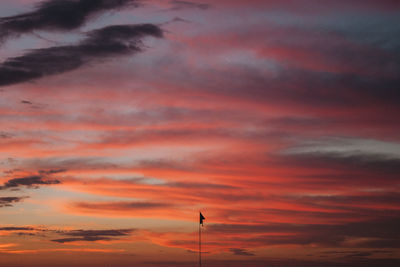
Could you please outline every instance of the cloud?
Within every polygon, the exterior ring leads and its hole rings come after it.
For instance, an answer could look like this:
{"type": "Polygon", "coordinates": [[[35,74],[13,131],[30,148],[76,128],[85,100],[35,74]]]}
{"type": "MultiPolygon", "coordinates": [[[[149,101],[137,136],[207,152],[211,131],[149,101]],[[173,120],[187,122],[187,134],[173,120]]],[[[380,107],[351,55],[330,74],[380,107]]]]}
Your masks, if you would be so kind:
{"type": "Polygon", "coordinates": [[[158,202],[154,201],[150,202],[144,201],[120,201],[98,202],[73,202],[68,205],[66,209],[68,213],[88,216],[119,217],[153,218],[181,218],[185,216],[181,209],[179,209],[165,200],[165,202],[160,201],[158,202]]]}
{"type": "Polygon", "coordinates": [[[316,245],[324,247],[334,247],[377,248],[399,248],[400,244],[399,240],[400,234],[397,224],[399,218],[399,214],[386,218],[381,218],[370,220],[337,224],[294,224],[280,223],[257,225],[250,225],[243,224],[239,225],[219,224],[209,225],[207,228],[209,235],[226,235],[235,234],[235,242],[249,246],[288,245],[316,245]]]}
{"type": "Polygon", "coordinates": [[[221,184],[203,183],[189,182],[191,183],[185,182],[175,182],[171,183],[167,183],[160,185],[162,186],[179,188],[184,189],[237,189],[233,186],[221,184]]]}
{"type": "Polygon", "coordinates": [[[63,73],[77,69],[97,59],[105,59],[114,56],[128,55],[133,53],[142,51],[142,45],[141,38],[147,36],[162,37],[162,30],[157,26],[150,24],[142,24],[138,25],[114,25],[91,31],[87,33],[87,38],[76,45],[59,46],[33,50],[21,56],[8,59],[0,65],[0,87],[32,80],[51,75],[63,73]]]}
{"type": "Polygon", "coordinates": [[[337,251],[326,251],[321,253],[321,254],[334,255],[339,258],[368,258],[371,256],[376,256],[380,258],[382,258],[383,255],[392,254],[396,251],[386,250],[372,250],[368,249],[370,250],[353,250],[347,251],[349,250],[337,251]]]}
{"type": "Polygon", "coordinates": [[[200,9],[205,10],[210,8],[211,6],[211,5],[203,3],[198,3],[186,1],[181,1],[175,0],[169,2],[173,5],[172,6],[171,10],[178,10],[192,8],[196,9],[200,9]]]}
{"type": "Polygon", "coordinates": [[[396,142],[387,142],[379,140],[372,139],[350,138],[332,138],[321,138],[320,140],[316,140],[304,141],[297,146],[289,148],[282,152],[286,154],[309,154],[322,152],[323,153],[335,153],[340,154],[344,156],[351,155],[373,155],[371,156],[380,155],[385,156],[389,158],[400,158],[400,143],[396,142]]]}
{"type": "Polygon", "coordinates": [[[18,35],[24,33],[29,33],[38,30],[50,30],[54,31],[65,30],[73,30],[83,25],[84,23],[95,15],[110,10],[125,7],[123,6],[129,5],[137,7],[139,2],[136,0],[48,0],[38,4],[36,9],[33,11],[13,16],[0,18],[0,42],[9,37],[14,35],[18,35]]]}
{"type": "Polygon", "coordinates": [[[96,230],[57,230],[53,229],[36,227],[28,226],[9,226],[7,227],[0,227],[0,232],[2,231],[12,233],[18,236],[35,236],[41,233],[46,233],[46,236],[42,236],[43,237],[51,239],[51,241],[58,243],[66,243],[84,241],[107,241],[120,239],[121,237],[128,236],[137,229],[118,229],[96,230]],[[62,236],[62,238],[55,238],[54,239],[55,235],[62,236]],[[47,236],[48,235],[52,237],[47,236]]]}
{"type": "Polygon", "coordinates": [[[62,233],[66,236],[71,236],[65,238],[55,239],[51,240],[51,241],[59,243],[67,243],[81,241],[105,241],[114,240],[117,238],[124,237],[122,236],[127,236],[135,230],[133,229],[121,229],[117,230],[75,230],[62,233]]]}
{"type": "Polygon", "coordinates": [[[22,237],[20,236],[27,237],[31,237],[38,236],[45,237],[47,233],[49,233],[53,232],[53,231],[46,228],[33,226],[7,226],[3,227],[0,227],[0,236],[9,236],[22,237]]]}
{"type": "Polygon", "coordinates": [[[2,190],[10,188],[16,188],[20,186],[24,186],[31,187],[33,186],[44,185],[58,184],[62,183],[58,180],[54,179],[45,179],[47,178],[41,175],[35,175],[33,176],[29,176],[20,178],[16,178],[8,180],[3,186],[0,186],[0,190],[2,190]]]}
{"type": "MultiPolygon", "coordinates": [[[[172,80],[176,78],[177,86],[187,78],[194,85],[198,82],[199,87],[216,95],[225,95],[225,100],[234,97],[254,103],[262,102],[270,108],[276,105],[282,108],[290,106],[299,108],[299,112],[311,111],[318,117],[329,111],[333,116],[340,106],[340,112],[348,112],[349,116],[341,116],[339,121],[354,120],[354,124],[380,117],[382,123],[392,118],[391,114],[398,113],[398,93],[399,80],[396,75],[400,68],[395,55],[400,54],[395,50],[389,52],[377,47],[350,41],[329,30],[314,31],[294,25],[290,27],[272,23],[267,23],[238,25],[227,30],[205,32],[185,38],[189,53],[193,56],[199,56],[198,60],[205,64],[204,72],[195,71],[183,62],[178,62],[176,58],[171,61],[182,65],[182,72],[186,76],[168,75],[172,80]],[[241,58],[240,64],[232,64],[230,60],[226,62],[209,58],[202,60],[201,56],[206,56],[210,49],[221,56],[234,55],[241,58]],[[382,106],[380,113],[372,112],[372,107],[382,106]],[[359,111],[368,113],[372,116],[358,115],[359,111]],[[256,53],[258,56],[243,56],[247,53],[256,53]],[[213,68],[216,64],[221,65],[221,69],[213,68]],[[206,71],[207,67],[212,68],[214,72],[206,71]],[[253,65],[248,63],[252,61],[258,61],[253,65]],[[393,108],[385,109],[388,104],[393,108]],[[271,69],[263,72],[263,68],[271,69]]],[[[384,37],[391,41],[391,35],[384,37]]]]}
{"type": "MultiPolygon", "coordinates": [[[[12,205],[12,203],[16,203],[21,201],[23,199],[28,197],[0,197],[0,208],[3,207],[11,207],[12,205]]],[[[1,227],[0,229],[1,231],[1,227]]]]}
{"type": "Polygon", "coordinates": [[[38,173],[42,175],[47,175],[59,173],[65,172],[68,170],[66,169],[51,169],[49,170],[39,170],[38,173]]]}
{"type": "MultiPolygon", "coordinates": [[[[400,171],[400,159],[387,156],[388,155],[374,154],[345,154],[337,152],[311,152],[313,153],[308,153],[286,156],[282,157],[282,163],[294,166],[307,166],[311,168],[323,168],[333,170],[351,171],[356,178],[355,171],[366,174],[363,179],[372,178],[376,178],[376,174],[380,174],[382,179],[389,180],[396,179],[400,171]]],[[[343,180],[347,177],[341,176],[343,180]]],[[[340,178],[339,176],[334,178],[340,178]]]]}
{"type": "Polygon", "coordinates": [[[31,231],[36,230],[35,228],[31,227],[0,227],[0,231],[31,231]]]}
{"type": "Polygon", "coordinates": [[[25,166],[29,169],[30,168],[40,169],[44,170],[51,169],[55,170],[59,169],[78,170],[87,170],[89,169],[94,170],[103,169],[101,170],[110,169],[115,169],[120,166],[111,162],[110,162],[108,158],[104,157],[75,157],[60,157],[38,158],[27,162],[25,166]]]}
{"type": "Polygon", "coordinates": [[[1,131],[0,132],[0,139],[9,139],[13,137],[13,135],[9,133],[1,131]]]}
{"type": "Polygon", "coordinates": [[[97,203],[79,202],[74,203],[74,207],[81,209],[91,211],[89,210],[96,211],[116,211],[127,210],[125,211],[132,210],[141,210],[156,209],[165,208],[171,205],[165,203],[145,202],[127,201],[125,202],[101,202],[97,203]]]}
{"type": "Polygon", "coordinates": [[[247,250],[239,248],[231,248],[230,250],[234,255],[247,256],[254,256],[256,255],[252,253],[247,251],[247,250]]]}

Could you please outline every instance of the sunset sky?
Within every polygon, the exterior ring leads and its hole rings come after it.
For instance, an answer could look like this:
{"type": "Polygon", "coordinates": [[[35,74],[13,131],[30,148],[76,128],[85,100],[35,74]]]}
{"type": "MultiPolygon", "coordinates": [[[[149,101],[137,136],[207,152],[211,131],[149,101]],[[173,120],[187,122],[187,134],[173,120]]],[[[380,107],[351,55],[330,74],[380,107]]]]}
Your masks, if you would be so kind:
{"type": "Polygon", "coordinates": [[[199,211],[205,216],[203,231],[203,264],[210,267],[225,266],[400,266],[400,2],[396,0],[187,0],[0,0],[0,267],[55,266],[122,266],[150,267],[155,266],[197,266],[199,211]]]}

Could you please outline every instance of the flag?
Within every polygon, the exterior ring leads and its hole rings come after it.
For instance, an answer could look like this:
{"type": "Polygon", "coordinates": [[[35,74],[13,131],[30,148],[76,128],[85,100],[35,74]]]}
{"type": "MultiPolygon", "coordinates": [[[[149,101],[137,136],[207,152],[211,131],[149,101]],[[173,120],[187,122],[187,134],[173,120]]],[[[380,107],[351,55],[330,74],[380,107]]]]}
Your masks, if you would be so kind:
{"type": "Polygon", "coordinates": [[[200,211],[200,223],[203,227],[203,220],[205,220],[205,218],[200,211]]]}

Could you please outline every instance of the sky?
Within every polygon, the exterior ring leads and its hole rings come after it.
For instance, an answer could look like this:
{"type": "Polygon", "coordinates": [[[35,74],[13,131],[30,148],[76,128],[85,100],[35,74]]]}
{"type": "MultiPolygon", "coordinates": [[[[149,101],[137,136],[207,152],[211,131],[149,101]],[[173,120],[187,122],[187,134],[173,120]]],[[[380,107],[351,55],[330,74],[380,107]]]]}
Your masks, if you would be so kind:
{"type": "Polygon", "coordinates": [[[197,266],[198,250],[199,210],[206,218],[202,228],[202,257],[204,266],[399,266],[400,262],[400,2],[395,0],[201,0],[197,1],[159,0],[2,0],[0,4],[0,266],[14,267],[37,266],[139,266],[197,266]]]}

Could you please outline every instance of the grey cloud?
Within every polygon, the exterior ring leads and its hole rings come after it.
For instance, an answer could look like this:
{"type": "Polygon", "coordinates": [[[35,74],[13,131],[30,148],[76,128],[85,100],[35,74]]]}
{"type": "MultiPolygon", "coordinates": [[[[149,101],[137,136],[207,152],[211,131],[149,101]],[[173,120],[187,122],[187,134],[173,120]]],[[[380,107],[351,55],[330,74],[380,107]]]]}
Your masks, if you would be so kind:
{"type": "Polygon", "coordinates": [[[173,183],[160,184],[163,186],[177,188],[190,188],[209,189],[235,189],[235,187],[229,185],[219,184],[205,183],[179,182],[175,182],[173,183]]]}
{"type": "MultiPolygon", "coordinates": [[[[12,206],[13,203],[15,203],[19,202],[25,198],[28,198],[26,197],[0,197],[0,208],[3,207],[8,207],[12,206]]],[[[0,228],[1,231],[3,229],[1,228],[0,228]]]]}
{"type": "Polygon", "coordinates": [[[256,255],[252,253],[247,251],[247,250],[239,248],[231,248],[230,250],[234,255],[247,256],[254,256],[256,255]]]}
{"type": "Polygon", "coordinates": [[[8,59],[0,65],[0,86],[5,86],[37,79],[47,76],[58,74],[74,70],[98,59],[105,59],[114,56],[128,55],[133,53],[142,51],[142,43],[141,38],[147,36],[162,37],[162,31],[158,26],[151,24],[141,24],[137,25],[115,25],[106,27],[88,32],[86,39],[75,45],[58,46],[33,50],[21,56],[8,59]]]}
{"type": "Polygon", "coordinates": [[[59,173],[65,172],[68,170],[66,169],[51,169],[49,170],[39,170],[38,173],[42,175],[47,175],[59,173]]]}
{"type": "Polygon", "coordinates": [[[35,228],[31,227],[0,227],[0,231],[29,231],[36,230],[35,228]]]}
{"type": "Polygon", "coordinates": [[[90,169],[92,170],[97,169],[113,169],[119,167],[118,164],[110,163],[108,158],[102,157],[93,157],[71,158],[64,158],[50,157],[48,158],[40,159],[36,159],[28,161],[24,164],[29,168],[39,168],[44,170],[49,169],[57,170],[58,169],[71,169],[75,170],[90,169]]]}
{"type": "Polygon", "coordinates": [[[210,8],[211,6],[208,4],[202,3],[198,3],[186,1],[173,0],[175,1],[171,1],[169,2],[173,5],[172,6],[171,10],[177,10],[191,8],[200,9],[205,10],[210,8]]]}
{"type": "MultiPolygon", "coordinates": [[[[297,203],[301,203],[308,206],[321,207],[327,209],[339,209],[347,211],[360,212],[360,213],[364,212],[369,215],[374,214],[379,214],[380,211],[372,208],[368,208],[354,207],[353,205],[385,205],[389,204],[400,203],[400,193],[394,192],[379,192],[377,193],[371,193],[363,195],[342,195],[320,196],[289,196],[282,198],[282,200],[297,203]]],[[[388,207],[383,213],[387,211],[388,207]]]]}
{"type": "Polygon", "coordinates": [[[108,211],[131,210],[137,210],[152,209],[165,208],[172,205],[166,203],[144,202],[127,201],[125,202],[98,202],[100,203],[92,202],[94,203],[88,202],[77,202],[73,205],[79,209],[82,209],[96,211],[108,211]]]}
{"type": "Polygon", "coordinates": [[[295,224],[279,223],[260,225],[248,225],[244,224],[240,225],[218,224],[210,225],[208,227],[209,234],[218,233],[240,233],[257,234],[256,236],[250,237],[237,238],[238,241],[256,246],[291,244],[302,245],[306,245],[317,244],[329,247],[333,246],[344,247],[371,248],[400,248],[400,232],[398,226],[399,215],[394,217],[382,218],[357,222],[327,225],[319,224],[295,224]],[[275,233],[272,237],[266,233],[275,233]],[[281,232],[285,234],[279,235],[276,234],[281,232]],[[287,233],[292,233],[292,235],[287,235],[287,233]],[[355,240],[354,243],[348,241],[355,240]]]}
{"type": "Polygon", "coordinates": [[[238,188],[233,186],[222,184],[211,183],[189,182],[165,182],[162,180],[152,180],[152,178],[140,177],[137,177],[125,180],[127,183],[140,184],[150,184],[155,187],[159,186],[160,187],[182,188],[184,189],[187,188],[192,188],[213,189],[236,189],[238,188]]]}
{"type": "Polygon", "coordinates": [[[0,132],[0,139],[8,139],[13,137],[13,135],[9,133],[1,131],[0,132]]]}
{"type": "Polygon", "coordinates": [[[138,7],[138,0],[49,0],[40,2],[34,11],[29,12],[13,16],[0,18],[0,42],[6,38],[24,33],[29,33],[38,30],[70,30],[78,28],[95,15],[114,9],[121,8],[127,5],[138,7]]]}
{"type": "Polygon", "coordinates": [[[0,186],[0,190],[2,190],[10,188],[16,188],[20,186],[24,186],[31,187],[33,186],[44,185],[58,184],[62,183],[58,180],[54,179],[48,179],[45,177],[41,175],[33,175],[35,176],[30,176],[19,178],[14,178],[9,180],[2,186],[0,186]]]}
{"type": "Polygon", "coordinates": [[[132,233],[135,229],[120,229],[116,230],[75,230],[67,232],[62,233],[68,237],[50,240],[57,243],[67,243],[81,241],[92,241],[107,240],[105,241],[112,240],[125,236],[127,236],[132,233]]]}
{"type": "Polygon", "coordinates": [[[392,158],[385,155],[375,154],[377,155],[369,154],[349,155],[333,152],[317,152],[313,153],[294,155],[292,155],[286,158],[290,163],[303,165],[307,163],[316,167],[329,167],[333,169],[352,170],[360,170],[377,173],[378,172],[381,176],[385,176],[386,179],[395,178],[400,172],[400,159],[396,158],[392,158]]]}

